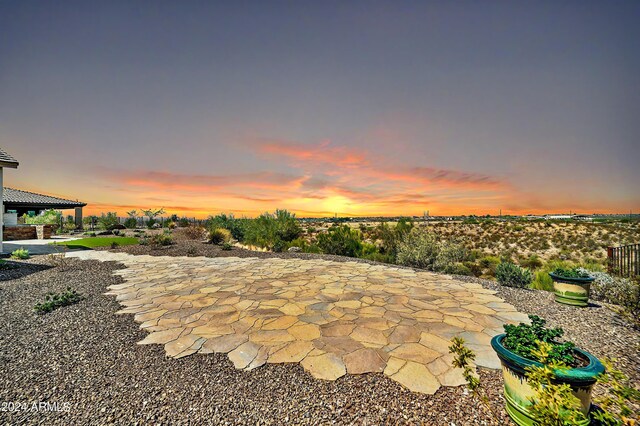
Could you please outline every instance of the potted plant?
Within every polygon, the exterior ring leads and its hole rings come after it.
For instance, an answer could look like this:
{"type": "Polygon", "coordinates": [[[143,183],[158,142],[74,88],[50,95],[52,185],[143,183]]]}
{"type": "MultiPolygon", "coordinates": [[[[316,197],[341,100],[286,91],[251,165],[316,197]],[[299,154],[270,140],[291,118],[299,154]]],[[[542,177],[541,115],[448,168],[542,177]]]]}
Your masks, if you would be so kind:
{"type": "Polygon", "coordinates": [[[554,368],[553,383],[570,385],[571,393],[580,400],[580,411],[586,416],[585,425],[589,424],[588,415],[591,405],[591,392],[599,374],[604,373],[604,367],[599,360],[587,352],[578,348],[572,342],[558,342],[564,332],[558,328],[550,329],[545,327],[546,320],[530,314],[531,326],[523,323],[517,326],[504,325],[505,334],[496,335],[490,343],[501,361],[504,380],[504,394],[506,402],[506,409],[509,415],[517,424],[530,426],[536,423],[534,414],[531,409],[536,399],[536,393],[530,384],[528,375],[534,367],[542,367],[550,365],[554,368]],[[542,341],[549,349],[546,359],[540,361],[538,349],[542,341]]]}
{"type": "Polygon", "coordinates": [[[595,279],[582,269],[577,268],[569,269],[558,268],[549,274],[554,283],[555,300],[560,303],[576,306],[584,307],[588,305],[590,286],[595,279]]]}

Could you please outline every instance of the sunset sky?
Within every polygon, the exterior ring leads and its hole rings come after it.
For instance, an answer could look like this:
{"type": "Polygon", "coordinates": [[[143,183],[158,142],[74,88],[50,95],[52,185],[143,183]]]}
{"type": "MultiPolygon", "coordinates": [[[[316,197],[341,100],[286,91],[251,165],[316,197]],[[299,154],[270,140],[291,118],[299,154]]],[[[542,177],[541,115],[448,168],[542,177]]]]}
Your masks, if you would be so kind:
{"type": "Polygon", "coordinates": [[[89,213],[159,207],[176,214],[201,217],[224,211],[248,216],[284,207],[302,216],[353,215],[419,215],[428,210],[432,215],[564,212],[639,212],[640,206],[640,2],[564,2],[258,1],[198,2],[194,1],[78,2],[1,1],[0,6],[0,146],[20,161],[19,169],[5,171],[5,186],[86,201],[89,213]]]}

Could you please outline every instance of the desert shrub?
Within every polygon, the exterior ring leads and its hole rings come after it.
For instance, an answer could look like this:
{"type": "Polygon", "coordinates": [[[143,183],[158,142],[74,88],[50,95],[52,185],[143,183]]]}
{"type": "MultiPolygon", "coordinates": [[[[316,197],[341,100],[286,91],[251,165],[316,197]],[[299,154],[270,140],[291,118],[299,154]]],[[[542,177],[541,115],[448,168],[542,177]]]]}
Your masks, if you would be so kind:
{"type": "Polygon", "coordinates": [[[296,247],[300,248],[300,251],[307,253],[317,253],[319,254],[323,252],[316,244],[312,242],[308,242],[305,238],[296,238],[287,244],[287,250],[292,247],[296,247]]]}
{"type": "MultiPolygon", "coordinates": [[[[169,232],[163,232],[161,233],[155,234],[147,239],[147,243],[153,246],[168,246],[173,244],[173,238],[169,232]]],[[[145,245],[142,242],[141,244],[145,245]]]]}
{"type": "Polygon", "coordinates": [[[483,275],[495,276],[497,267],[500,263],[500,259],[495,256],[486,256],[479,259],[478,263],[480,267],[481,267],[483,271],[483,275]]]}
{"type": "Polygon", "coordinates": [[[548,274],[558,268],[571,268],[572,264],[568,262],[564,261],[557,260],[553,260],[543,265],[543,267],[535,272],[533,280],[531,284],[531,288],[541,290],[549,291],[553,291],[553,281],[548,274]]]}
{"type": "Polygon", "coordinates": [[[171,220],[167,220],[169,221],[164,222],[164,227],[168,228],[169,229],[175,229],[177,226],[175,222],[171,220]]]}
{"type": "Polygon", "coordinates": [[[192,240],[203,240],[207,234],[207,230],[202,226],[195,224],[191,224],[184,229],[184,235],[188,238],[192,240]]]}
{"type": "Polygon", "coordinates": [[[437,271],[449,274],[468,276],[474,276],[474,274],[470,268],[463,263],[458,262],[454,263],[448,264],[437,271]]]}
{"type": "Polygon", "coordinates": [[[580,270],[591,275],[594,279],[590,287],[590,295],[593,299],[621,306],[629,313],[637,318],[640,316],[640,282],[636,279],[615,277],[603,272],[594,272],[583,269],[580,270]]]}
{"type": "Polygon", "coordinates": [[[476,277],[479,277],[483,275],[483,270],[481,266],[476,262],[471,261],[467,261],[462,264],[469,270],[470,274],[476,277]]]}
{"type": "Polygon", "coordinates": [[[347,225],[343,225],[329,230],[328,232],[319,234],[317,244],[324,253],[345,256],[356,257],[361,254],[362,246],[362,239],[360,231],[352,228],[347,225]]]}
{"type": "Polygon", "coordinates": [[[58,294],[52,293],[46,294],[44,303],[39,303],[34,306],[35,311],[41,314],[48,313],[58,308],[76,303],[82,299],[81,295],[74,290],[73,291],[69,287],[66,291],[58,294]]]}
{"type": "Polygon", "coordinates": [[[247,219],[236,219],[233,214],[225,214],[223,213],[218,215],[209,217],[207,220],[206,225],[209,230],[217,228],[223,228],[229,230],[231,233],[232,237],[238,241],[243,241],[247,222],[247,219]]]}
{"type": "Polygon", "coordinates": [[[381,240],[382,244],[381,243],[380,253],[387,255],[393,259],[397,256],[397,250],[399,245],[405,237],[414,227],[413,222],[406,218],[400,218],[396,225],[392,227],[382,221],[374,230],[373,235],[375,239],[381,240]]]}
{"type": "Polygon", "coordinates": [[[69,233],[75,230],[78,227],[74,224],[76,223],[70,223],[68,222],[63,225],[63,230],[68,233],[69,233]]]}
{"type": "Polygon", "coordinates": [[[439,241],[434,234],[419,228],[413,228],[405,237],[398,246],[397,263],[402,265],[434,270],[434,271],[464,275],[470,275],[472,274],[468,267],[465,267],[462,263],[466,258],[466,251],[463,246],[452,241],[439,241]]]}
{"type": "Polygon", "coordinates": [[[245,223],[244,236],[244,242],[250,244],[276,251],[282,251],[286,249],[288,243],[299,237],[302,231],[300,226],[294,215],[285,210],[276,210],[274,214],[264,213],[256,218],[245,223]]]}
{"type": "Polygon", "coordinates": [[[466,259],[466,251],[463,246],[451,241],[443,241],[438,246],[438,252],[433,264],[433,270],[448,273],[462,275],[472,275],[470,270],[461,263],[466,259]]]}
{"type": "Polygon", "coordinates": [[[543,263],[539,256],[535,254],[531,254],[528,258],[524,259],[519,262],[521,267],[532,269],[534,270],[540,268],[543,264],[543,263]]]}
{"type": "Polygon", "coordinates": [[[534,276],[532,282],[530,286],[532,289],[548,291],[550,292],[554,291],[553,286],[553,280],[549,275],[548,271],[544,270],[539,270],[534,273],[534,276]]]}
{"type": "Polygon", "coordinates": [[[426,269],[430,269],[435,261],[439,250],[437,239],[434,234],[422,229],[414,228],[403,240],[398,247],[397,262],[402,265],[426,269]]]}
{"type": "Polygon", "coordinates": [[[499,283],[504,286],[523,288],[528,287],[533,279],[533,274],[528,269],[522,268],[510,262],[503,262],[496,268],[496,277],[499,283]]]}
{"type": "Polygon", "coordinates": [[[227,241],[222,244],[222,250],[223,250],[227,251],[232,250],[232,246],[230,242],[227,241]]]}
{"type": "Polygon", "coordinates": [[[231,233],[228,229],[222,228],[215,228],[209,231],[209,242],[213,244],[219,245],[224,243],[228,243],[231,239],[231,233]]]}
{"type": "Polygon", "coordinates": [[[102,213],[98,220],[98,228],[106,230],[112,230],[118,228],[120,225],[116,212],[107,212],[106,214],[102,213]]]}
{"type": "Polygon", "coordinates": [[[179,218],[177,222],[179,227],[186,227],[190,226],[190,220],[185,217],[179,218]]]}
{"type": "Polygon", "coordinates": [[[11,258],[16,259],[23,259],[21,260],[29,259],[30,255],[29,250],[21,247],[21,248],[14,250],[11,254],[11,258]]]}
{"type": "Polygon", "coordinates": [[[360,255],[358,257],[369,260],[384,263],[395,263],[395,257],[388,253],[384,253],[380,252],[379,248],[374,244],[363,242],[360,255]]]}

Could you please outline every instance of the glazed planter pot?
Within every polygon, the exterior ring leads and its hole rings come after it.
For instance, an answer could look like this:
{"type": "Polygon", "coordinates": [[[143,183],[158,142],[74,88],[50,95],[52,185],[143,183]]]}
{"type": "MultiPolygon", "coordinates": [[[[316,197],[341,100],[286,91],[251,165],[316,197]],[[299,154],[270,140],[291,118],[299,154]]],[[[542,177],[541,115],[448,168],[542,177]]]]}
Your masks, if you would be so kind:
{"type": "MultiPolygon", "coordinates": [[[[524,358],[510,351],[501,344],[506,334],[499,334],[492,339],[491,344],[501,361],[504,381],[504,394],[506,402],[506,410],[515,423],[519,425],[534,426],[534,420],[529,410],[530,400],[535,394],[527,381],[525,368],[531,366],[542,366],[541,363],[524,358]]],[[[593,386],[596,382],[596,377],[604,371],[604,367],[599,360],[587,352],[577,348],[575,350],[590,361],[586,367],[556,371],[557,383],[566,383],[570,385],[574,394],[581,402],[583,414],[587,415],[591,406],[591,394],[593,386]]],[[[585,425],[589,424],[588,420],[585,425]]]]}
{"type": "Polygon", "coordinates": [[[569,278],[550,273],[550,275],[554,283],[555,300],[560,303],[575,306],[586,307],[588,304],[590,286],[594,279],[593,277],[581,278],[569,278]]]}

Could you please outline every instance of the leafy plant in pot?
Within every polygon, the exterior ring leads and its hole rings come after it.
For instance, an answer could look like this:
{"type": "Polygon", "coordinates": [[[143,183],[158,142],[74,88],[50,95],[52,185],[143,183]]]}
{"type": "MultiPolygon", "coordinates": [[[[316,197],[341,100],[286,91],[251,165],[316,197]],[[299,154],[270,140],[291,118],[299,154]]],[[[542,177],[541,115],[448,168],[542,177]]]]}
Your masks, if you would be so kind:
{"type": "Polygon", "coordinates": [[[551,368],[551,382],[561,385],[566,394],[572,394],[578,401],[584,421],[571,424],[589,424],[588,415],[591,405],[591,392],[599,374],[604,373],[604,367],[599,360],[587,352],[578,348],[572,342],[558,342],[564,332],[558,328],[545,328],[546,321],[534,315],[529,315],[532,324],[504,325],[505,334],[496,335],[490,343],[501,361],[504,380],[504,394],[506,402],[506,409],[511,418],[519,425],[536,425],[536,384],[530,382],[531,371],[551,368]]]}
{"type": "Polygon", "coordinates": [[[595,280],[590,275],[580,268],[566,269],[558,268],[549,274],[554,283],[555,300],[560,303],[575,306],[586,307],[588,303],[590,289],[590,285],[595,280]]]}

